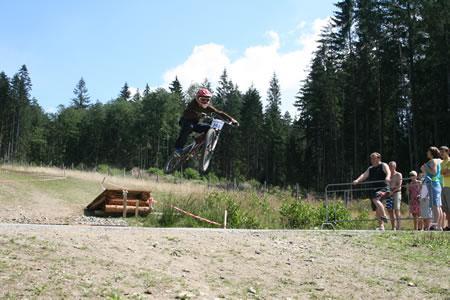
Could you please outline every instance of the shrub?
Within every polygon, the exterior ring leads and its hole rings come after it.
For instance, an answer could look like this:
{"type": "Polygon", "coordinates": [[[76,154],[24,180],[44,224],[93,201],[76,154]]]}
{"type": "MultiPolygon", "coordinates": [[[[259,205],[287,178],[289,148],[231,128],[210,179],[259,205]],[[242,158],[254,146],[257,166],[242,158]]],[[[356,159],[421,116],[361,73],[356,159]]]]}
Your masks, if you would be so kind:
{"type": "Polygon", "coordinates": [[[198,171],[192,168],[186,168],[184,171],[184,175],[187,179],[194,180],[200,180],[201,178],[201,177],[198,171]]]}
{"type": "MultiPolygon", "coordinates": [[[[339,220],[347,221],[345,220],[351,220],[352,218],[350,210],[346,208],[344,203],[341,201],[337,201],[329,204],[328,210],[329,216],[329,221],[339,220]]],[[[338,222],[335,224],[336,228],[344,229],[348,229],[353,228],[358,225],[359,222],[338,222]]],[[[318,218],[320,223],[323,223],[326,219],[326,206],[322,203],[319,207],[319,211],[318,218]]]]}
{"type": "Polygon", "coordinates": [[[97,172],[104,174],[108,174],[109,166],[106,164],[99,164],[97,167],[97,172]]]}
{"type": "Polygon", "coordinates": [[[228,199],[227,204],[228,220],[228,227],[233,228],[242,228],[255,229],[260,227],[259,223],[254,216],[252,216],[246,211],[242,210],[240,206],[237,202],[232,199],[228,199]]]}
{"type": "Polygon", "coordinates": [[[255,179],[250,179],[252,180],[247,181],[247,185],[248,183],[252,188],[256,189],[260,189],[261,187],[261,183],[255,179]]]}
{"type": "Polygon", "coordinates": [[[161,176],[164,175],[164,171],[161,169],[154,167],[152,167],[147,170],[149,174],[161,176]]]}
{"type": "Polygon", "coordinates": [[[176,171],[173,173],[173,177],[177,179],[182,179],[183,177],[183,173],[180,171],[176,171]]]}
{"type": "Polygon", "coordinates": [[[280,209],[280,213],[286,226],[289,228],[298,228],[302,229],[311,228],[318,226],[321,221],[319,221],[319,210],[315,207],[309,203],[302,201],[289,201],[284,203],[280,209]]]}
{"type": "Polygon", "coordinates": [[[210,172],[205,176],[206,181],[210,183],[211,184],[215,184],[219,183],[219,179],[217,175],[214,174],[216,173],[210,172]]]}

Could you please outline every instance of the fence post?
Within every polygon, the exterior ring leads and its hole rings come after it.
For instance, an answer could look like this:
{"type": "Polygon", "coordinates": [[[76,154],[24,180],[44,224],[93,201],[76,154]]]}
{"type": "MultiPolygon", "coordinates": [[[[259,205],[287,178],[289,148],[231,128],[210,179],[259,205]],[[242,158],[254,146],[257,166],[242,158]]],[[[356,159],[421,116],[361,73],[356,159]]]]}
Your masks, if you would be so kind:
{"type": "Polygon", "coordinates": [[[326,222],[329,223],[329,211],[328,207],[329,209],[328,202],[328,185],[325,190],[325,198],[326,214],[326,222]]]}
{"type": "Polygon", "coordinates": [[[224,224],[224,229],[228,228],[227,227],[227,210],[225,210],[224,215],[224,223],[223,226],[224,224]]]}
{"type": "Polygon", "coordinates": [[[123,190],[123,218],[126,218],[127,214],[127,190],[123,190]]]}
{"type": "Polygon", "coordinates": [[[329,226],[334,229],[334,225],[330,222],[329,218],[329,214],[328,195],[328,189],[329,185],[328,184],[325,188],[325,202],[326,218],[325,222],[321,225],[321,228],[323,229],[326,227],[324,226],[329,226]]]}
{"type": "Polygon", "coordinates": [[[139,213],[140,199],[138,199],[136,200],[135,217],[138,217],[139,213]]]}

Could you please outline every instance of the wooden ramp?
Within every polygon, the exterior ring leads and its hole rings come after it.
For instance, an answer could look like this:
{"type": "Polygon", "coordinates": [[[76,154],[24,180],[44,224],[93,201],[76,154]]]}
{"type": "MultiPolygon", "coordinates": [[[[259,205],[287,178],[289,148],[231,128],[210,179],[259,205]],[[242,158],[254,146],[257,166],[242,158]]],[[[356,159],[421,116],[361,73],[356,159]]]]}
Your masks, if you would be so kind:
{"type": "Polygon", "coordinates": [[[151,192],[147,191],[143,191],[114,189],[106,189],[101,193],[84,209],[85,215],[106,216],[121,216],[125,217],[129,215],[141,216],[149,214],[152,210],[153,199],[151,196],[151,192]]]}

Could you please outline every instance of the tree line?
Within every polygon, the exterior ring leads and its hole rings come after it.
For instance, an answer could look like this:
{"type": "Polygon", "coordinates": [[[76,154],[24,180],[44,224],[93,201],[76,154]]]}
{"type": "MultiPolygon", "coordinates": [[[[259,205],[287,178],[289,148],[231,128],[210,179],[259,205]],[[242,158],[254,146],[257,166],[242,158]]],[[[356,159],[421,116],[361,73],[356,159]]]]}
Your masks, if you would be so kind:
{"type": "Polygon", "coordinates": [[[450,139],[450,51],[449,47],[450,27],[450,2],[443,0],[346,0],[336,3],[337,9],[328,27],[324,30],[308,76],[300,90],[296,104],[300,112],[300,117],[295,123],[298,134],[297,139],[302,140],[307,147],[299,148],[297,155],[302,158],[297,169],[315,175],[306,184],[321,188],[328,182],[350,182],[353,176],[367,168],[369,153],[376,151],[381,153],[386,161],[397,160],[400,170],[405,173],[418,168],[419,164],[424,162],[426,149],[431,145],[448,144],[450,139]]]}
{"type": "MultiPolygon", "coordinates": [[[[385,159],[397,161],[401,170],[416,169],[419,162],[423,161],[425,149],[430,145],[446,144],[449,140],[450,110],[450,53],[448,44],[450,31],[449,2],[444,0],[346,0],[336,3],[336,10],[329,24],[323,31],[306,79],[300,83],[296,103],[298,114],[294,119],[288,112],[282,113],[280,107],[282,99],[279,82],[274,73],[265,96],[252,86],[243,93],[224,70],[214,92],[213,104],[236,118],[242,125],[238,128],[225,128],[211,166],[211,172],[226,178],[254,179],[274,185],[284,186],[297,183],[305,188],[321,190],[327,182],[349,182],[352,177],[367,167],[369,153],[375,151],[382,153],[385,159]]],[[[74,88],[74,96],[69,106],[60,105],[56,113],[46,113],[31,95],[31,80],[25,64],[10,79],[4,72],[0,72],[0,159],[4,161],[93,166],[104,164],[125,168],[138,167],[145,169],[152,167],[162,168],[173,149],[179,131],[178,120],[183,110],[200,86],[211,88],[209,80],[183,88],[176,77],[167,90],[162,88],[150,90],[148,84],[143,91],[132,96],[126,82],[117,97],[105,103],[91,101],[86,83],[82,77],[74,88]]]]}

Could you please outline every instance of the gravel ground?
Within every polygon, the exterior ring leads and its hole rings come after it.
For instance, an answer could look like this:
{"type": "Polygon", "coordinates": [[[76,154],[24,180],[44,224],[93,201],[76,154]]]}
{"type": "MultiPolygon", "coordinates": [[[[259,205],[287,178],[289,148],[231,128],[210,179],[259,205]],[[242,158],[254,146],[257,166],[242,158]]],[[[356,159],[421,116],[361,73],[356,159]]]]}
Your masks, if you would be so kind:
{"type": "Polygon", "coordinates": [[[339,299],[363,298],[378,299],[447,299],[450,291],[448,279],[450,258],[435,262],[428,252],[419,259],[411,259],[411,251],[430,251],[425,248],[393,248],[392,240],[402,237],[402,233],[393,234],[364,231],[359,232],[305,231],[273,231],[141,228],[131,227],[67,226],[0,224],[0,298],[31,298],[54,299],[68,298],[153,299],[213,299],[217,298],[238,299],[339,299]]]}

